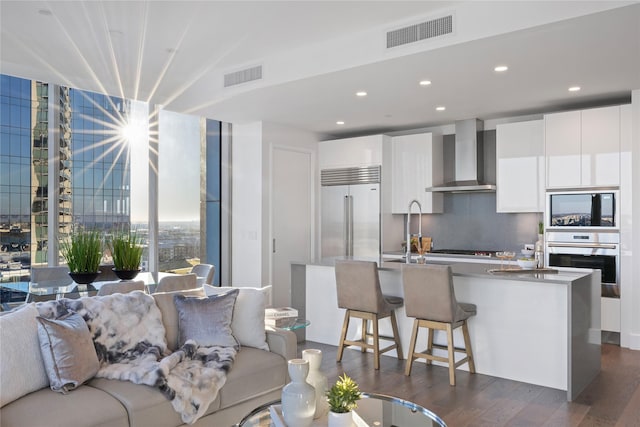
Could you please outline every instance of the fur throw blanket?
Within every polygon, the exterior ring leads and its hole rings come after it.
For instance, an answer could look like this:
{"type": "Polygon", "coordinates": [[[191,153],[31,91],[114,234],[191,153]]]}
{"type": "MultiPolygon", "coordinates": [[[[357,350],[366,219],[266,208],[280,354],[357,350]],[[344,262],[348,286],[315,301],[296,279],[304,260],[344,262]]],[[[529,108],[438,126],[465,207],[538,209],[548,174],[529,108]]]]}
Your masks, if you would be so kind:
{"type": "Polygon", "coordinates": [[[47,318],[58,318],[70,312],[77,312],[83,317],[89,328],[100,363],[100,368],[96,376],[111,379],[126,380],[159,388],[171,402],[174,409],[179,413],[184,423],[192,424],[203,415],[226,381],[226,375],[233,365],[237,349],[230,347],[201,347],[194,341],[187,341],[184,346],[172,354],[168,354],[164,328],[160,312],[153,297],[136,290],[131,293],[42,302],[35,304],[41,316],[47,318]]]}

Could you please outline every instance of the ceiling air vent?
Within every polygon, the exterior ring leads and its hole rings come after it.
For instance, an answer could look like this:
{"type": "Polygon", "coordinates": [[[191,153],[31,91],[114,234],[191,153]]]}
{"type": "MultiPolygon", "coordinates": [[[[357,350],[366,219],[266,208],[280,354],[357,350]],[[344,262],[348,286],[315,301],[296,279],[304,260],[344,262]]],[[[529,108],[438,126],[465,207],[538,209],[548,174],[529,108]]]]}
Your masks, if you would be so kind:
{"type": "Polygon", "coordinates": [[[395,47],[418,41],[453,33],[453,15],[446,16],[387,32],[387,48],[395,47]]]}
{"type": "Polygon", "coordinates": [[[252,81],[262,79],[262,65],[230,73],[224,75],[224,87],[228,87],[252,81]]]}

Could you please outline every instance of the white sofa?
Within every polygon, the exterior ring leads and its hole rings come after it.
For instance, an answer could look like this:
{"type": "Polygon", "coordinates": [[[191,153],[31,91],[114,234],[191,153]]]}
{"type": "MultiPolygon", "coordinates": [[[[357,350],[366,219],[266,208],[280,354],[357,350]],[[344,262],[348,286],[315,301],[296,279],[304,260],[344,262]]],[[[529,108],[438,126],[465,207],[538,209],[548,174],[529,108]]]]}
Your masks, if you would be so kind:
{"type": "MultiPolygon", "coordinates": [[[[52,391],[47,385],[42,384],[44,365],[38,365],[33,346],[37,339],[37,325],[34,317],[33,322],[24,320],[24,313],[10,312],[0,318],[2,335],[0,389],[3,405],[0,411],[0,426],[66,426],[70,425],[99,426],[174,426],[183,425],[180,415],[174,410],[170,402],[157,388],[125,381],[94,378],[66,394],[52,391]],[[27,392],[6,403],[23,383],[32,383],[31,387],[41,387],[27,392]]],[[[287,360],[296,357],[296,337],[292,332],[266,328],[266,342],[268,350],[242,345],[228,374],[226,382],[203,416],[193,425],[201,425],[225,427],[233,425],[254,408],[270,401],[280,398],[282,388],[288,380],[287,371],[287,360]]],[[[238,296],[232,328],[250,327],[247,323],[243,325],[240,316],[247,313],[246,317],[263,318],[264,309],[256,314],[256,304],[244,305],[244,311],[237,308],[242,299],[238,296]]],[[[168,323],[167,330],[178,327],[175,323],[168,323]]],[[[174,322],[178,319],[167,319],[163,318],[163,322],[174,322]]]]}

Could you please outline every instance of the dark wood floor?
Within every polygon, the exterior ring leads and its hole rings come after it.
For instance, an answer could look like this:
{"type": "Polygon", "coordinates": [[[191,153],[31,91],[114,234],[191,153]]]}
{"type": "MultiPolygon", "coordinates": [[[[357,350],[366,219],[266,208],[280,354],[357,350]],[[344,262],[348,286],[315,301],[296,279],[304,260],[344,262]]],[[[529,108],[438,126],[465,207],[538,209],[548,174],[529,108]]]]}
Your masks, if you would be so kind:
{"type": "Polygon", "coordinates": [[[457,370],[455,387],[449,386],[447,368],[415,362],[411,376],[404,376],[404,362],[388,356],[381,357],[380,371],[373,370],[373,354],[349,349],[345,350],[341,364],[336,362],[336,347],[307,341],[299,344],[298,351],[307,348],[320,348],[323,352],[322,370],[331,384],[344,372],[359,383],[361,390],[396,396],[414,402],[435,412],[451,427],[478,426],[609,426],[640,427],[640,352],[623,349],[615,345],[603,344],[602,349],[602,371],[574,402],[566,402],[566,392],[548,388],[457,370]]]}

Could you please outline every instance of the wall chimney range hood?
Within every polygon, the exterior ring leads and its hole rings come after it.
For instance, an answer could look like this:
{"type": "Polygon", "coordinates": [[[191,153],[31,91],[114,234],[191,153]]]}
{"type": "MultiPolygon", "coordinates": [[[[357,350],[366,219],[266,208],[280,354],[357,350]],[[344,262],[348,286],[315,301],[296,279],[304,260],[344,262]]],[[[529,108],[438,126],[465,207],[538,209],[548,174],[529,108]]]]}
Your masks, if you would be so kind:
{"type": "Polygon", "coordinates": [[[466,192],[492,192],[496,191],[496,185],[484,181],[484,154],[483,133],[484,127],[482,121],[475,119],[455,121],[455,180],[442,185],[426,188],[425,191],[430,192],[447,192],[451,193],[466,192]]]}

